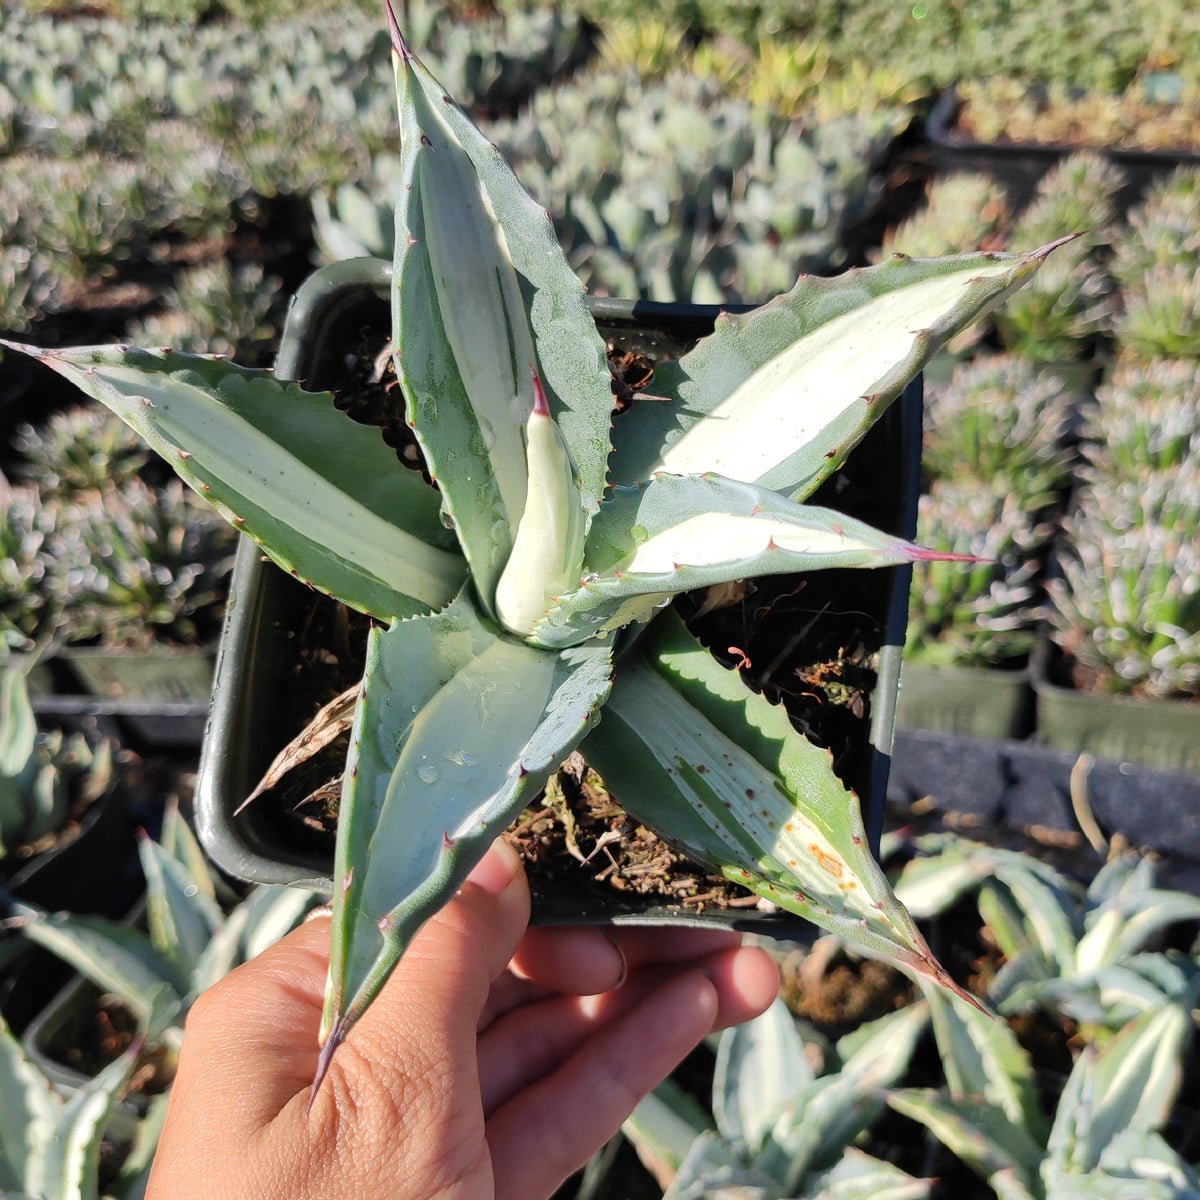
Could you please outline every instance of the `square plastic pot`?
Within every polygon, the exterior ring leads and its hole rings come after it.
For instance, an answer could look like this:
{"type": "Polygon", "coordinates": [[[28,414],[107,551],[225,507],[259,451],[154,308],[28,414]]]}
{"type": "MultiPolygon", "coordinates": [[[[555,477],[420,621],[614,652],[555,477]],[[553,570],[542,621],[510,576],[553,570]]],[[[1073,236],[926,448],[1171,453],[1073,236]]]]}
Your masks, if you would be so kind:
{"type": "MultiPolygon", "coordinates": [[[[216,666],[212,705],[195,789],[197,832],[209,856],[226,873],[249,882],[294,884],[329,891],[332,860],[330,849],[296,837],[260,804],[242,805],[279,749],[298,731],[273,729],[273,718],[279,708],[281,656],[295,636],[300,612],[313,608],[313,592],[264,559],[260,549],[245,538],[239,549],[216,666]]],[[[324,388],[361,329],[372,321],[389,330],[390,264],[364,258],[340,263],[316,273],[296,294],[275,374],[324,388]]],[[[865,824],[875,845],[881,829],[910,575],[906,568],[888,568],[870,572],[879,585],[874,610],[880,633],[878,677],[871,699],[870,737],[857,758],[857,773],[850,781],[863,799],[865,824]]],[[[874,452],[878,465],[875,504],[887,514],[876,522],[906,537],[915,529],[921,426],[921,386],[918,378],[869,434],[855,454],[874,452]]],[[[605,336],[654,357],[674,356],[713,328],[718,306],[681,306],[610,300],[591,301],[592,313],[605,336]]],[[[787,914],[761,915],[742,910],[697,915],[682,908],[633,908],[618,901],[599,912],[582,908],[573,900],[559,904],[536,889],[534,919],[544,923],[581,922],[728,924],[794,937],[812,927],[787,914]]]]}

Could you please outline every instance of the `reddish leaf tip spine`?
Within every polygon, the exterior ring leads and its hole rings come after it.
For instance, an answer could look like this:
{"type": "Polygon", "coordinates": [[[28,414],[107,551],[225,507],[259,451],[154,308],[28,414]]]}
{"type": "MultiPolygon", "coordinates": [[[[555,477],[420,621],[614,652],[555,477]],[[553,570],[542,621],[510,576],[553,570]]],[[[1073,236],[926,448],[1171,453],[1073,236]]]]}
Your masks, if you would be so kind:
{"type": "Polygon", "coordinates": [[[385,0],[388,28],[393,50],[401,61],[411,60],[413,56],[406,43],[401,31],[390,0],[385,0]]]}
{"type": "Polygon", "coordinates": [[[331,1063],[333,1055],[344,1039],[347,1029],[345,1018],[339,1018],[333,1025],[320,1048],[315,1075],[309,1093],[306,1109],[306,1114],[310,1112],[314,1101],[331,1063]]]}
{"type": "Polygon", "coordinates": [[[544,387],[535,367],[531,365],[530,370],[533,385],[534,397],[533,413],[545,417],[550,417],[550,410],[546,393],[544,387]]]}

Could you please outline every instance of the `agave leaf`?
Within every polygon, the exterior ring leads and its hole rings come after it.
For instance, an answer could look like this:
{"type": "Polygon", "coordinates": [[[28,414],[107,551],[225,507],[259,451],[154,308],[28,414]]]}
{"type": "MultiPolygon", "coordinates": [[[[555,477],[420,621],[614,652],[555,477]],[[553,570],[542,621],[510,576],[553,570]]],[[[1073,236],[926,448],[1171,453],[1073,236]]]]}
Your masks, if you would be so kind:
{"type": "Polygon", "coordinates": [[[1200,898],[1180,892],[1151,889],[1144,892],[1126,893],[1112,898],[1085,918],[1086,931],[1077,944],[1076,961],[1081,970],[1116,963],[1144,946],[1154,935],[1175,922],[1192,921],[1200,917],[1200,898]]]}
{"type": "Polygon", "coordinates": [[[316,894],[301,888],[281,885],[258,885],[232,911],[211,938],[192,973],[191,981],[192,995],[198,995],[222,978],[237,965],[252,958],[276,942],[293,928],[317,900],[316,894]]]}
{"type": "Polygon", "coordinates": [[[712,1127],[712,1120],[692,1096],[684,1091],[674,1079],[668,1077],[641,1100],[622,1125],[622,1132],[633,1144],[642,1163],[664,1189],[670,1184],[696,1138],[712,1127]]]}
{"type": "Polygon", "coordinates": [[[781,999],[777,998],[765,1012],[751,1021],[725,1030],[718,1041],[712,1095],[714,1119],[723,1138],[754,1156],[760,1151],[786,1104],[801,1102],[815,1080],[804,1052],[804,1046],[794,1020],[781,999]]]}
{"type": "MultiPolygon", "coordinates": [[[[1045,1138],[1047,1131],[1039,1103],[1032,1063],[1006,1022],[997,1020],[974,1008],[957,1003],[938,989],[923,985],[922,990],[930,1007],[934,1032],[949,1093],[953,1097],[979,1097],[991,1105],[1040,1144],[1045,1138]]],[[[1037,1162],[1025,1164],[1033,1169],[1037,1162]]]]}
{"type": "Polygon", "coordinates": [[[765,1155],[756,1165],[783,1179],[786,1191],[791,1195],[814,1168],[830,1165],[873,1123],[885,1105],[881,1090],[894,1085],[906,1070],[928,1020],[928,1011],[925,1005],[912,1005],[870,1023],[859,1031],[857,1049],[846,1060],[841,1070],[817,1080],[802,1111],[789,1127],[779,1126],[773,1133],[770,1161],[781,1155],[783,1170],[773,1168],[765,1155]]]}
{"type": "Polygon", "coordinates": [[[894,1110],[924,1125],[950,1150],[1001,1192],[1001,1179],[1004,1189],[1002,1194],[1015,1200],[1036,1200],[1035,1178],[1042,1152],[1040,1146],[1023,1127],[1013,1124],[1002,1111],[984,1100],[971,1097],[952,1097],[946,1092],[933,1089],[901,1089],[887,1093],[887,1103],[894,1110]]]}
{"type": "Polygon", "coordinates": [[[885,263],[830,278],[802,277],[792,291],[745,315],[720,317],[715,332],[677,362],[657,367],[653,391],[666,402],[633,406],[614,425],[614,482],[629,485],[663,471],[687,475],[713,471],[731,478],[754,482],[801,500],[842,464],[849,451],[941,345],[1023,284],[1054,246],[1023,255],[975,254],[936,260],[918,260],[897,256],[885,263]]]}
{"type": "Polygon", "coordinates": [[[0,1017],[0,1093],[5,1099],[0,1105],[0,1194],[19,1192],[26,1188],[34,1160],[41,1156],[53,1133],[62,1103],[41,1071],[26,1057],[19,1041],[0,1017]]]}
{"type": "Polygon", "coordinates": [[[141,1049],[151,1029],[165,1027],[176,1011],[177,1001],[165,986],[154,997],[142,1023],[140,1034],[122,1055],[79,1088],[64,1104],[58,1118],[55,1131],[45,1153],[44,1174],[36,1193],[44,1200],[93,1200],[98,1194],[99,1147],[120,1094],[132,1075],[141,1049]]]}
{"type": "Polygon", "coordinates": [[[1067,976],[1030,980],[1012,988],[998,1009],[1007,1016],[1037,1007],[1060,1013],[1075,1020],[1114,1028],[1122,1025],[1149,1010],[1159,1008],[1177,988],[1168,991],[1131,966],[1115,965],[1067,976]]]}
{"type": "Polygon", "coordinates": [[[449,899],[490,844],[581,739],[611,687],[611,649],[603,643],[553,654],[499,634],[479,617],[465,594],[442,613],[397,623],[370,636],[362,695],[356,710],[340,812],[335,867],[332,959],[324,1022],[323,1064],[376,994],[419,927],[449,899]]]}
{"type": "Polygon", "coordinates": [[[1155,868],[1153,860],[1148,857],[1134,854],[1122,854],[1109,859],[1097,872],[1087,887],[1086,899],[1089,909],[1099,907],[1106,901],[1127,893],[1146,893],[1154,888],[1155,868]]]}
{"type": "Polygon", "coordinates": [[[147,885],[146,914],[151,943],[172,965],[171,981],[181,996],[191,991],[192,975],[212,937],[223,921],[223,914],[213,898],[200,891],[179,862],[144,834],[139,841],[139,853],[147,885]]]}
{"type": "Polygon", "coordinates": [[[738,1152],[715,1131],[710,1130],[703,1133],[694,1141],[670,1186],[664,1194],[663,1200],[763,1200],[777,1193],[773,1180],[745,1164],[738,1152]]]}
{"type": "Polygon", "coordinates": [[[837,1161],[847,1146],[875,1120],[884,1104],[879,1090],[895,1083],[906,1068],[919,1035],[929,1018],[925,1006],[911,1006],[860,1029],[855,1051],[849,1055],[840,1070],[817,1079],[781,1113],[754,1164],[758,1169],[782,1181],[786,1193],[793,1194],[815,1167],[826,1167],[837,1161]]]}
{"type": "Polygon", "coordinates": [[[812,1177],[797,1200],[923,1200],[930,1195],[934,1180],[916,1178],[891,1163],[850,1148],[835,1166],[812,1177]]]}
{"type": "Polygon", "coordinates": [[[896,895],[914,916],[925,919],[938,915],[951,907],[967,892],[978,886],[983,871],[962,845],[957,841],[933,854],[922,854],[904,864],[895,883],[896,895]]]}
{"type": "Polygon", "coordinates": [[[36,775],[33,786],[27,800],[26,823],[21,835],[22,842],[30,843],[57,829],[64,819],[68,805],[68,793],[63,776],[55,763],[49,762],[41,766],[36,775]]]}
{"type": "Polygon", "coordinates": [[[810,1176],[801,1192],[797,1193],[796,1200],[924,1200],[929,1195],[933,1181],[914,1177],[888,1162],[851,1148],[830,1168],[810,1176]]]}
{"type": "MultiPolygon", "coordinates": [[[[1020,909],[1006,888],[998,888],[985,881],[978,892],[978,908],[982,919],[991,932],[1002,955],[1010,961],[1024,948],[1029,939],[1028,925],[1020,909]]],[[[897,893],[901,895],[901,889],[897,887],[897,893]]]]}
{"type": "Polygon", "coordinates": [[[357,424],[335,408],[329,393],[307,393],[295,384],[214,357],[106,346],[52,351],[0,341],[37,358],[116,413],[162,455],[177,474],[259,544],[284,569],[351,606],[385,620],[443,606],[459,591],[466,569],[439,517],[437,496],[416,473],[401,468],[377,430],[357,424]]]}
{"type": "Polygon", "coordinates": [[[162,984],[180,985],[186,991],[186,982],[177,978],[174,963],[156,950],[142,931],[99,917],[49,912],[15,901],[10,907],[25,937],[63,959],[102,990],[114,992],[140,1019],[151,1011],[155,995],[162,984]]]}
{"type": "Polygon", "coordinates": [[[175,803],[166,808],[158,845],[181,866],[189,882],[198,892],[215,901],[217,897],[214,874],[200,844],[175,803]]]}
{"type": "Polygon", "coordinates": [[[0,673],[0,857],[4,856],[10,839],[24,837],[27,815],[24,797],[31,789],[38,769],[35,754],[37,727],[24,672],[7,666],[0,673]]]}
{"type": "Polygon", "coordinates": [[[612,400],[604,349],[585,304],[582,285],[566,263],[549,218],[521,188],[497,149],[472,124],[404,43],[389,8],[401,129],[401,191],[397,208],[393,307],[397,370],[409,402],[409,416],[460,537],[483,603],[488,608],[525,506],[527,475],[523,434],[534,402],[532,379],[535,373],[544,381],[551,410],[578,465],[585,506],[594,510],[604,489],[612,400]]]}
{"type": "Polygon", "coordinates": [[[962,993],[933,957],[911,917],[896,900],[880,867],[870,854],[857,800],[833,773],[829,752],[812,745],[794,730],[785,712],[749,690],[737,674],[721,667],[676,618],[666,614],[622,663],[602,724],[590,734],[582,751],[633,815],[684,852],[775,903],[868,950],[962,993]]]}
{"type": "Polygon", "coordinates": [[[1118,1133],[1101,1154],[1098,1170],[1079,1177],[1057,1175],[1048,1189],[1049,1200],[1069,1200],[1073,1197],[1102,1200],[1121,1200],[1134,1195],[1139,1200],[1200,1200],[1200,1181],[1195,1172],[1160,1135],[1127,1129],[1118,1133]]]}
{"type": "Polygon", "coordinates": [[[1065,890],[1066,880],[1051,869],[1027,856],[1005,851],[994,850],[983,855],[983,866],[991,868],[993,877],[1009,889],[1026,918],[1038,949],[1061,973],[1068,974],[1074,969],[1078,930],[1074,900],[1065,890]]]}
{"type": "Polygon", "coordinates": [[[1064,1087],[1048,1142],[1048,1160],[1055,1168],[1076,1172],[1090,1171],[1098,1164],[1102,1151],[1121,1130],[1157,1132],[1167,1120],[1182,1082],[1182,1059],[1193,1034],[1192,1008],[1196,1000],[1197,984],[1189,992],[1129,1023],[1098,1052],[1086,1046],[1064,1087]]]}
{"type": "Polygon", "coordinates": [[[134,1139],[122,1163],[114,1188],[114,1194],[126,1200],[142,1200],[145,1194],[150,1172],[165,1121],[169,1097],[167,1092],[155,1097],[138,1121],[134,1139]]]}
{"type": "Polygon", "coordinates": [[[562,596],[533,631],[533,641],[547,645],[573,644],[590,634],[648,618],[672,595],[718,583],[764,575],[836,567],[886,566],[930,556],[918,547],[830,509],[794,503],[765,488],[712,475],[682,476],[660,474],[642,486],[617,488],[593,520],[585,548],[584,577],[580,590],[562,596]]]}
{"type": "Polygon", "coordinates": [[[1122,965],[1135,972],[1158,989],[1164,997],[1172,998],[1183,994],[1194,985],[1193,981],[1200,970],[1200,961],[1194,956],[1188,956],[1175,951],[1159,952],[1148,951],[1128,957],[1122,965]]]}

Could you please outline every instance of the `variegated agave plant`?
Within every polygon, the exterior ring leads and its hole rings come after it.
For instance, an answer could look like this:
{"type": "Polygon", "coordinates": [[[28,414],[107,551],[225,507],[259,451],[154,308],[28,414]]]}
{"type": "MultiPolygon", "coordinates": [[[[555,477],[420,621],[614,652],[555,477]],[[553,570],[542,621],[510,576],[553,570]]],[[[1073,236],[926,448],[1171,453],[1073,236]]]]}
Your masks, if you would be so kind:
{"type": "Polygon", "coordinates": [[[930,977],[949,983],[870,855],[855,802],[832,771],[829,754],[800,738],[784,715],[716,665],[678,623],[663,621],[618,664],[613,654],[620,631],[647,621],[682,590],[771,572],[908,562],[923,551],[832,512],[800,504],[836,467],[938,346],[1024,282],[1045,256],[972,255],[925,262],[901,258],[835,279],[810,279],[748,316],[722,318],[713,336],[655,374],[655,389],[667,402],[633,407],[610,434],[612,398],[604,347],[545,213],[527,196],[499,154],[409,51],[390,12],[405,182],[398,210],[393,282],[394,356],[412,424],[439,492],[401,468],[375,431],[352,423],[321,395],[214,358],[113,347],[31,352],[125,418],[195,487],[287,570],[382,622],[371,635],[340,808],[332,946],[320,1071],[386,980],[420,925],[450,897],[491,842],[586,734],[584,750],[635,814],[693,855],[783,906],[930,977]]]}

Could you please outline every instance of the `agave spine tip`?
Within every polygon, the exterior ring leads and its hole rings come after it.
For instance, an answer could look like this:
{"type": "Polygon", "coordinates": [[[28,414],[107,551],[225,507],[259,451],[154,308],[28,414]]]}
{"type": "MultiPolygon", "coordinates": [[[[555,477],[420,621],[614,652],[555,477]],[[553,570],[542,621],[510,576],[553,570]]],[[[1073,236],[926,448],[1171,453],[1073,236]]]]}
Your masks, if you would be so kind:
{"type": "Polygon", "coordinates": [[[390,0],[385,0],[388,27],[393,50],[401,61],[408,61],[413,57],[402,34],[390,0]]]}

